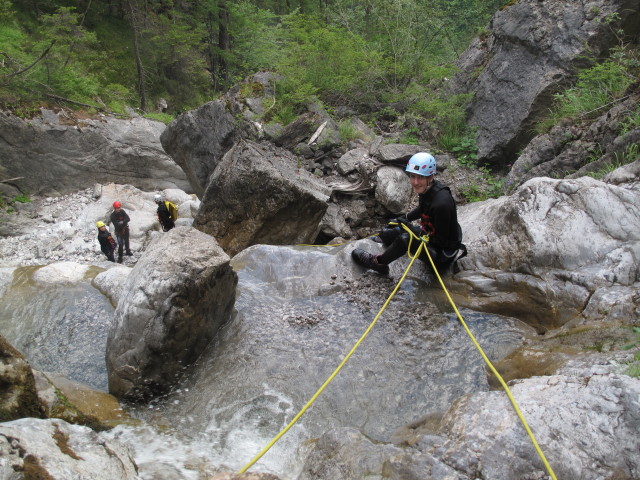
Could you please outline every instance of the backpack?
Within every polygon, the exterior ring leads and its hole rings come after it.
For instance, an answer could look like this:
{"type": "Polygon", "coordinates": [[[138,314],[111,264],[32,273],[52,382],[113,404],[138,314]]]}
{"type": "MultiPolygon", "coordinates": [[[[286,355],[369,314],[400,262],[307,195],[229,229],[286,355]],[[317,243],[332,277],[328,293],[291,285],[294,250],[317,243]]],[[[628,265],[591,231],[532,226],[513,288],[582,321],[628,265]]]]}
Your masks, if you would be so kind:
{"type": "Polygon", "coordinates": [[[165,205],[169,213],[171,220],[175,222],[176,221],[178,217],[178,213],[177,208],[172,202],[166,201],[165,200],[165,205]]]}

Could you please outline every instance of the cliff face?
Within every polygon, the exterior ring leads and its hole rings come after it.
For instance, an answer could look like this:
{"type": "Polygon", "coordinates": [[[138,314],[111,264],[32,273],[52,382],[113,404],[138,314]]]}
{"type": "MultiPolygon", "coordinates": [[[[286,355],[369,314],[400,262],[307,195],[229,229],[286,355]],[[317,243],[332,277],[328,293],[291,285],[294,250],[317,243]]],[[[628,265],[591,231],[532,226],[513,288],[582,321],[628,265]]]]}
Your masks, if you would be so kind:
{"type": "Polygon", "coordinates": [[[640,30],[640,14],[637,0],[599,0],[591,2],[522,0],[502,8],[493,18],[488,35],[477,38],[462,56],[458,65],[461,71],[452,81],[452,90],[457,93],[474,93],[474,98],[469,106],[470,123],[478,128],[477,142],[481,160],[499,167],[505,167],[517,159],[517,153],[534,137],[534,125],[542,119],[552,105],[553,95],[574,83],[577,69],[587,67],[608,54],[609,50],[620,42],[619,31],[624,32],[623,38],[635,38],[640,30]]]}
{"type": "Polygon", "coordinates": [[[182,189],[189,193],[193,191],[184,172],[162,149],[159,138],[166,125],[162,123],[138,117],[123,120],[109,117],[94,119],[73,118],[69,112],[41,109],[41,115],[30,120],[26,120],[0,112],[0,175],[5,179],[10,179],[15,191],[7,191],[7,182],[3,184],[3,193],[54,196],[64,195],[91,187],[96,183],[128,184],[147,191],[175,188],[182,189]]]}

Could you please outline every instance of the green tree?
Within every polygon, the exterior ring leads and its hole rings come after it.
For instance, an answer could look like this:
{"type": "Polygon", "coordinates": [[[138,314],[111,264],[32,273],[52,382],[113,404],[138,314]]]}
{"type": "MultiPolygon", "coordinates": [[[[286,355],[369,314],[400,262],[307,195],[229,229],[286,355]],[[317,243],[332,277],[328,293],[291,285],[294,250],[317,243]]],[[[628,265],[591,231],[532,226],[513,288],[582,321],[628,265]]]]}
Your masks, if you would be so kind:
{"type": "Polygon", "coordinates": [[[54,45],[50,52],[43,60],[42,64],[44,69],[40,71],[39,82],[52,93],[70,97],[78,100],[90,98],[99,93],[99,83],[95,75],[91,73],[91,67],[100,62],[100,56],[97,49],[96,35],[80,25],[80,15],[76,13],[74,7],[59,7],[54,14],[45,14],[40,17],[41,25],[40,31],[41,39],[38,45],[42,51],[48,45],[54,45]]]}
{"type": "Polygon", "coordinates": [[[283,18],[283,54],[278,65],[278,70],[284,74],[290,82],[296,82],[304,90],[310,90],[303,85],[311,86],[314,91],[322,92],[323,97],[348,102],[364,101],[370,93],[371,88],[375,83],[375,78],[380,77],[379,70],[384,61],[378,53],[369,49],[367,57],[361,54],[364,47],[363,39],[338,26],[325,26],[319,17],[297,14],[283,18]]]}
{"type": "Polygon", "coordinates": [[[9,24],[14,21],[14,13],[13,6],[10,0],[0,0],[0,24],[9,24]]]}

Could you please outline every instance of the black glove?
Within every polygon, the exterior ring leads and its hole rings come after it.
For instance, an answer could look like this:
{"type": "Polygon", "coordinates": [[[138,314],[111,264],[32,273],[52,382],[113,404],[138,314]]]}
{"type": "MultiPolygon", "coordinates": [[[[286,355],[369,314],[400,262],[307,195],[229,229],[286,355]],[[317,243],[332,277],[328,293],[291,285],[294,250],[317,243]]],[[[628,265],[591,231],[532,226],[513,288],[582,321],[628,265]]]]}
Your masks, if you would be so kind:
{"type": "Polygon", "coordinates": [[[411,231],[415,236],[420,237],[424,234],[421,227],[408,220],[405,215],[392,220],[392,222],[397,223],[399,228],[403,231],[405,231],[403,225],[411,231]]]}
{"type": "Polygon", "coordinates": [[[401,216],[390,220],[389,224],[390,223],[394,223],[398,225],[398,226],[403,225],[403,224],[408,226],[409,227],[412,225],[410,221],[405,217],[407,216],[401,216]]]}

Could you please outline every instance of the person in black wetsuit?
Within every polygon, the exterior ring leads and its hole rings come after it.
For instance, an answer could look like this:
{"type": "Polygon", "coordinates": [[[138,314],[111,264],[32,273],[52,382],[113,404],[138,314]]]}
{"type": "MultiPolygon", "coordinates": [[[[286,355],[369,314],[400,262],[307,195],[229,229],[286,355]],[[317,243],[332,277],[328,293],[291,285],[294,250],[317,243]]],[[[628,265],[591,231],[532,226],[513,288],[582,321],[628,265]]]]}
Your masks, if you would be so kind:
{"type": "Polygon", "coordinates": [[[98,229],[98,239],[102,252],[106,255],[108,260],[115,263],[114,253],[117,245],[111,234],[103,221],[96,222],[96,226],[98,229]]]}
{"type": "Polygon", "coordinates": [[[115,201],[113,204],[114,211],[111,213],[110,220],[114,228],[118,246],[118,263],[122,263],[123,255],[123,246],[126,251],[126,255],[131,256],[132,254],[129,244],[129,225],[130,219],[128,215],[122,207],[121,202],[115,201]]]}
{"type": "Polygon", "coordinates": [[[154,199],[155,203],[158,205],[157,210],[157,215],[158,219],[163,231],[167,232],[175,227],[175,223],[172,218],[166,203],[162,198],[161,194],[155,194],[154,199]]]}
{"type": "MultiPolygon", "coordinates": [[[[462,231],[457,219],[456,205],[449,188],[435,179],[436,169],[436,160],[430,153],[420,152],[411,157],[406,168],[413,191],[419,195],[418,206],[409,212],[391,221],[399,225],[383,228],[379,236],[383,244],[387,247],[381,255],[374,255],[362,249],[353,249],[352,257],[356,263],[386,275],[389,271],[389,264],[407,253],[410,246],[410,253],[414,255],[421,243],[415,239],[410,242],[410,234],[403,229],[401,224],[407,225],[416,236],[429,235],[429,241],[426,245],[438,271],[441,272],[459,258],[466,254],[466,248],[462,243],[462,231]],[[413,224],[414,220],[419,220],[420,226],[413,224]]],[[[418,258],[431,267],[427,254],[424,250],[418,258]]]]}

